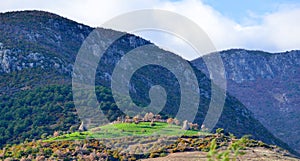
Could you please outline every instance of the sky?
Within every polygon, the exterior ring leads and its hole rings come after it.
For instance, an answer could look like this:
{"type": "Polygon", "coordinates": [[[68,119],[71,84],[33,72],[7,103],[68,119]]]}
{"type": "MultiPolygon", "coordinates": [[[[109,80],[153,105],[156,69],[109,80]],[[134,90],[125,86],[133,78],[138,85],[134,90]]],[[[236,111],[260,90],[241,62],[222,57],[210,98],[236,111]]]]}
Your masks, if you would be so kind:
{"type": "MultiPolygon", "coordinates": [[[[52,12],[84,24],[94,27],[98,27],[114,17],[131,11],[145,9],[161,9],[171,11],[185,16],[193,21],[206,32],[217,50],[225,50],[233,48],[241,48],[253,50],[262,50],[270,52],[279,52],[300,49],[300,0],[246,0],[242,1],[238,0],[111,0],[107,1],[99,0],[13,0],[6,1],[0,0],[0,12],[24,10],[42,10],[52,12]]],[[[199,53],[196,53],[190,45],[175,35],[168,33],[157,31],[141,31],[133,33],[151,41],[163,48],[174,52],[189,60],[199,57],[199,53]]],[[[201,56],[208,53],[200,53],[201,56]]]]}

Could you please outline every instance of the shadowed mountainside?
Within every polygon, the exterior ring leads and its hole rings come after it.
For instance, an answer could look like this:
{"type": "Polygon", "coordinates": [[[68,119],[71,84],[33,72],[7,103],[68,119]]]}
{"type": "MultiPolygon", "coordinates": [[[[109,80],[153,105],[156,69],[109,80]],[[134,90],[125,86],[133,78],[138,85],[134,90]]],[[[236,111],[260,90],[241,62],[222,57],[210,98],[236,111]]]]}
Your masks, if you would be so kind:
{"type": "MultiPolygon", "coordinates": [[[[253,112],[255,117],[269,130],[277,137],[285,141],[291,146],[299,151],[300,143],[300,136],[299,138],[300,127],[299,122],[300,108],[299,110],[300,100],[300,51],[293,51],[282,53],[273,53],[275,54],[259,51],[251,51],[238,49],[237,49],[220,52],[224,64],[227,81],[227,88],[228,92],[242,102],[247,108],[253,112]]],[[[200,58],[193,61],[192,62],[197,68],[207,74],[207,70],[202,58],[200,58]]]]}

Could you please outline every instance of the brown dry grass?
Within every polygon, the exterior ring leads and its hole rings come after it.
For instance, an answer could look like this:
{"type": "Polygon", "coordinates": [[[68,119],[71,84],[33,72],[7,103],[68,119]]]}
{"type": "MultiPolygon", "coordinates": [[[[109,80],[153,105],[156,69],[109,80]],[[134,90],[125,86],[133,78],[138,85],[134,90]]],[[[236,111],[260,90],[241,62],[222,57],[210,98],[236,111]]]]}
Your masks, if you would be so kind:
{"type": "MultiPolygon", "coordinates": [[[[273,150],[260,147],[256,147],[258,148],[249,148],[245,150],[246,154],[245,155],[240,157],[239,160],[242,161],[300,161],[299,157],[298,159],[283,153],[274,151],[273,150]]],[[[174,153],[167,156],[166,157],[156,158],[145,159],[144,161],[207,161],[207,152],[201,152],[197,151],[199,152],[186,152],[174,153]]]]}

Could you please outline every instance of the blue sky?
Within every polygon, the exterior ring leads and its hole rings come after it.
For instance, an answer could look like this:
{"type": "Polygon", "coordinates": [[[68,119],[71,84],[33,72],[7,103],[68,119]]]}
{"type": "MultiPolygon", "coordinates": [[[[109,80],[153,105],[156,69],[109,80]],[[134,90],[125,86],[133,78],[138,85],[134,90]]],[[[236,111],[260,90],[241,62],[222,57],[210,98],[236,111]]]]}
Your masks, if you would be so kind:
{"type": "MultiPolygon", "coordinates": [[[[214,44],[217,50],[224,50],[232,48],[242,48],[254,50],[262,50],[272,52],[281,52],[296,49],[300,49],[300,4],[299,0],[218,0],[125,0],[111,0],[107,1],[91,0],[25,0],[11,0],[7,1],[2,1],[0,7],[0,12],[23,10],[42,10],[52,12],[76,21],[82,23],[95,27],[101,26],[105,22],[119,15],[136,10],[147,9],[161,9],[174,12],[185,16],[193,21],[206,32],[209,37],[214,44]]],[[[193,51],[191,47],[175,35],[171,35],[163,32],[147,31],[134,33],[152,41],[163,48],[170,50],[188,59],[192,59],[198,57],[193,51]]]]}
{"type": "Polygon", "coordinates": [[[250,13],[256,14],[257,16],[275,12],[283,5],[294,5],[299,3],[299,0],[203,0],[203,3],[208,4],[221,13],[225,16],[229,17],[239,22],[244,23],[242,22],[247,18],[251,16],[250,13]]]}

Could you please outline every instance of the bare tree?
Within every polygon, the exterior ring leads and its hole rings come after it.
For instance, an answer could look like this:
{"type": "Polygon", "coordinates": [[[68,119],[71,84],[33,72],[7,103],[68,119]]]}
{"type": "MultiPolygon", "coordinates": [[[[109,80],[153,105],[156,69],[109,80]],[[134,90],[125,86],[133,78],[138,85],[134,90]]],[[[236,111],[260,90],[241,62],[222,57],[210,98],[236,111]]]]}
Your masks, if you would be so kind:
{"type": "Polygon", "coordinates": [[[144,116],[144,121],[148,121],[149,120],[149,116],[147,112],[144,116]]]}
{"type": "Polygon", "coordinates": [[[156,116],[155,114],[155,119],[160,120],[161,119],[161,115],[157,114],[156,116]]]}
{"type": "Polygon", "coordinates": [[[53,137],[58,137],[59,136],[59,132],[57,131],[56,130],[53,134],[53,137]]]}
{"type": "Polygon", "coordinates": [[[184,123],[183,124],[182,129],[185,130],[189,130],[190,128],[188,124],[188,121],[186,120],[182,122],[184,123]]]}
{"type": "Polygon", "coordinates": [[[130,122],[130,116],[127,115],[125,118],[125,122],[128,123],[130,122]]]}
{"type": "Polygon", "coordinates": [[[174,121],[174,122],[178,127],[180,125],[180,121],[179,120],[175,118],[174,121]]]}
{"type": "Polygon", "coordinates": [[[170,126],[171,124],[172,126],[173,120],[172,118],[168,118],[167,121],[167,122],[170,126]]]}
{"type": "Polygon", "coordinates": [[[151,120],[154,118],[154,115],[151,111],[148,115],[148,119],[151,120]]]}
{"type": "Polygon", "coordinates": [[[134,123],[138,124],[142,119],[141,115],[137,114],[139,115],[136,115],[133,119],[134,123]]]}

